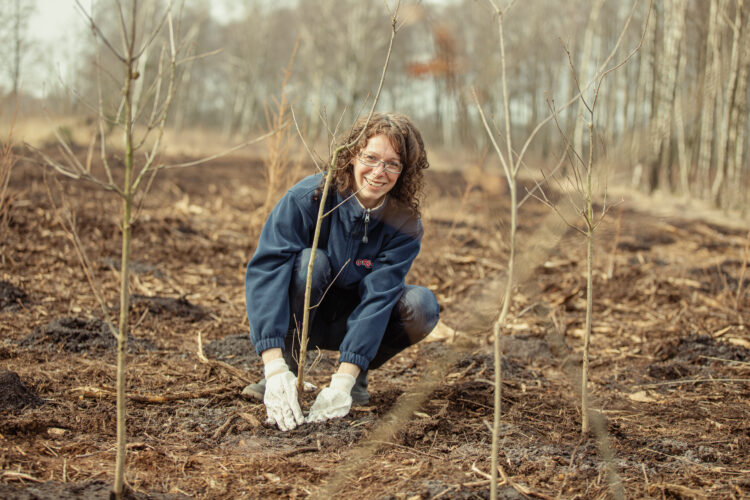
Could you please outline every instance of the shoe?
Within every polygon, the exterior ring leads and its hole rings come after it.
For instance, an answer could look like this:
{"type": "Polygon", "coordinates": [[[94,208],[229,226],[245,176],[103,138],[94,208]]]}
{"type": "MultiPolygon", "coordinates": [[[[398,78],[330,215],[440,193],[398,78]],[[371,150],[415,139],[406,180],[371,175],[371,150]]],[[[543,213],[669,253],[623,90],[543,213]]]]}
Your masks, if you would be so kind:
{"type": "MultiPolygon", "coordinates": [[[[256,383],[247,385],[242,391],[241,394],[245,399],[263,402],[266,385],[266,379],[264,378],[256,383]]],[[[286,363],[290,370],[296,378],[297,374],[298,365],[291,353],[291,349],[286,349],[283,356],[286,363]]],[[[305,381],[305,390],[308,391],[310,386],[315,387],[315,386],[305,381]]]]}
{"type": "Polygon", "coordinates": [[[259,382],[252,384],[247,385],[242,391],[241,394],[245,399],[257,400],[263,402],[266,385],[266,379],[264,378],[259,381],[259,382]]]}
{"type": "MultiPolygon", "coordinates": [[[[241,394],[245,399],[252,400],[256,400],[262,402],[264,401],[264,396],[266,385],[266,379],[264,378],[256,383],[247,385],[242,391],[241,394]]],[[[305,380],[304,385],[304,392],[312,392],[316,390],[317,386],[305,380]]]]}
{"type": "Polygon", "coordinates": [[[361,371],[356,380],[351,392],[352,401],[354,405],[367,405],[370,400],[370,396],[367,390],[368,380],[368,371],[361,371]]]}

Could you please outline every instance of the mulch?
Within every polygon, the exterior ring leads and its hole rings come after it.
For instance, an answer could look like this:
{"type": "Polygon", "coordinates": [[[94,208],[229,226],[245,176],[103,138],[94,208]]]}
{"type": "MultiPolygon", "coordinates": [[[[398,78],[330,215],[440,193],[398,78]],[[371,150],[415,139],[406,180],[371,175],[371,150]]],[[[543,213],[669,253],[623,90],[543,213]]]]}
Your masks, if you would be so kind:
{"type": "MultiPolygon", "coordinates": [[[[245,381],[262,377],[261,365],[248,339],[242,277],[264,220],[259,208],[265,196],[260,162],[245,158],[227,158],[210,166],[161,172],[143,204],[134,229],[130,353],[128,357],[128,482],[132,498],[296,498],[338,496],[390,499],[488,499],[495,370],[491,326],[499,310],[508,253],[508,200],[504,193],[469,184],[460,173],[429,171],[424,212],[425,239],[408,281],[431,287],[442,305],[443,339],[414,346],[370,375],[371,404],[354,408],[347,417],[282,433],[266,424],[263,405],[239,397],[245,381]],[[199,334],[206,359],[199,357],[199,334]]],[[[594,313],[589,386],[593,406],[591,435],[582,435],[578,393],[585,313],[585,242],[548,209],[531,199],[520,211],[518,287],[502,344],[501,498],[707,498],[750,497],[750,314],[748,229],[687,216],[656,217],[627,201],[611,210],[596,236],[594,313]]],[[[21,162],[10,181],[14,193],[7,233],[1,238],[0,303],[0,498],[106,498],[113,477],[115,434],[115,343],[106,321],[116,322],[119,312],[119,200],[89,185],[64,181],[61,188],[74,207],[81,240],[101,287],[109,317],[103,314],[68,236],[56,216],[39,169],[21,162]]],[[[336,360],[334,353],[322,353],[309,380],[323,387],[336,360]]],[[[308,409],[316,393],[306,393],[302,405],[308,409]]]]}

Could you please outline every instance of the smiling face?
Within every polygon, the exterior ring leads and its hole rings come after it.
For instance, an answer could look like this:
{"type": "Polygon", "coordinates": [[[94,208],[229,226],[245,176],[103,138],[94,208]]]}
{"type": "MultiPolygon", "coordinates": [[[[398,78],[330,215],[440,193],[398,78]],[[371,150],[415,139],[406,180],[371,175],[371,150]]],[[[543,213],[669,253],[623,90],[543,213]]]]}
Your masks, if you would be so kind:
{"type": "Polygon", "coordinates": [[[365,146],[353,160],[353,174],[357,199],[366,208],[375,208],[380,204],[385,196],[395,185],[400,175],[399,173],[392,173],[387,171],[383,162],[400,164],[400,156],[394,149],[389,139],[381,133],[370,138],[365,146]],[[369,166],[363,163],[362,157],[368,158],[372,160],[381,160],[374,166],[369,166]]]}

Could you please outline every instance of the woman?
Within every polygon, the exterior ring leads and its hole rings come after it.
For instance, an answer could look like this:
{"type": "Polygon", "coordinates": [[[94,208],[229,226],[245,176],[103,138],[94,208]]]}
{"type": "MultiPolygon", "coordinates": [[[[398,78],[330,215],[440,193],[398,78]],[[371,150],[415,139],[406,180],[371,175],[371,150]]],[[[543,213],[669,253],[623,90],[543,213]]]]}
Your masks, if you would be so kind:
{"type": "MultiPolygon", "coordinates": [[[[340,351],[339,366],[329,385],[318,394],[306,421],[319,421],[347,415],[352,403],[365,404],[370,401],[367,391],[367,370],[377,368],[401,351],[423,339],[438,322],[439,307],[433,293],[424,287],[405,285],[405,277],[419,251],[423,230],[420,218],[420,204],[423,188],[423,170],[429,167],[421,135],[408,117],[397,113],[374,113],[358,143],[338,155],[334,175],[334,186],[329,194],[313,271],[311,305],[320,304],[310,311],[309,347],[340,351]]],[[[282,431],[306,422],[298,403],[295,379],[307,270],[324,177],[317,173],[304,179],[290,189],[273,210],[263,228],[256,251],[247,268],[245,279],[247,309],[251,339],[264,364],[264,379],[245,388],[242,395],[264,400],[270,423],[276,423],[282,431]]],[[[360,118],[343,144],[349,144],[360,135],[366,121],[360,118]]]]}

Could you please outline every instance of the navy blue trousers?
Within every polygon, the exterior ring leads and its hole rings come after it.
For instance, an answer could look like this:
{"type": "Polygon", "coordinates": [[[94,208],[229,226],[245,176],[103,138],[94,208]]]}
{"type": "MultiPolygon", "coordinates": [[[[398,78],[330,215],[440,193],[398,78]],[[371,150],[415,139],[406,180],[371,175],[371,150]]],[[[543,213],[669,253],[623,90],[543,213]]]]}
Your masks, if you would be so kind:
{"type": "MultiPolygon", "coordinates": [[[[337,288],[335,284],[328,289],[334,277],[328,257],[324,250],[317,249],[313,273],[310,305],[315,305],[323,299],[319,306],[310,311],[310,326],[308,334],[308,350],[317,348],[338,351],[346,333],[347,319],[360,302],[357,291],[337,288]]],[[[405,285],[404,292],[393,309],[382,340],[376,354],[368,368],[375,369],[408,347],[419,342],[431,332],[439,320],[439,306],[433,292],[423,286],[405,285]]],[[[296,359],[299,351],[298,327],[301,329],[308,264],[311,250],[305,249],[297,255],[289,291],[290,305],[290,328],[285,340],[286,359],[289,364],[291,355],[296,359]]],[[[296,371],[296,362],[289,366],[296,371]]]]}

